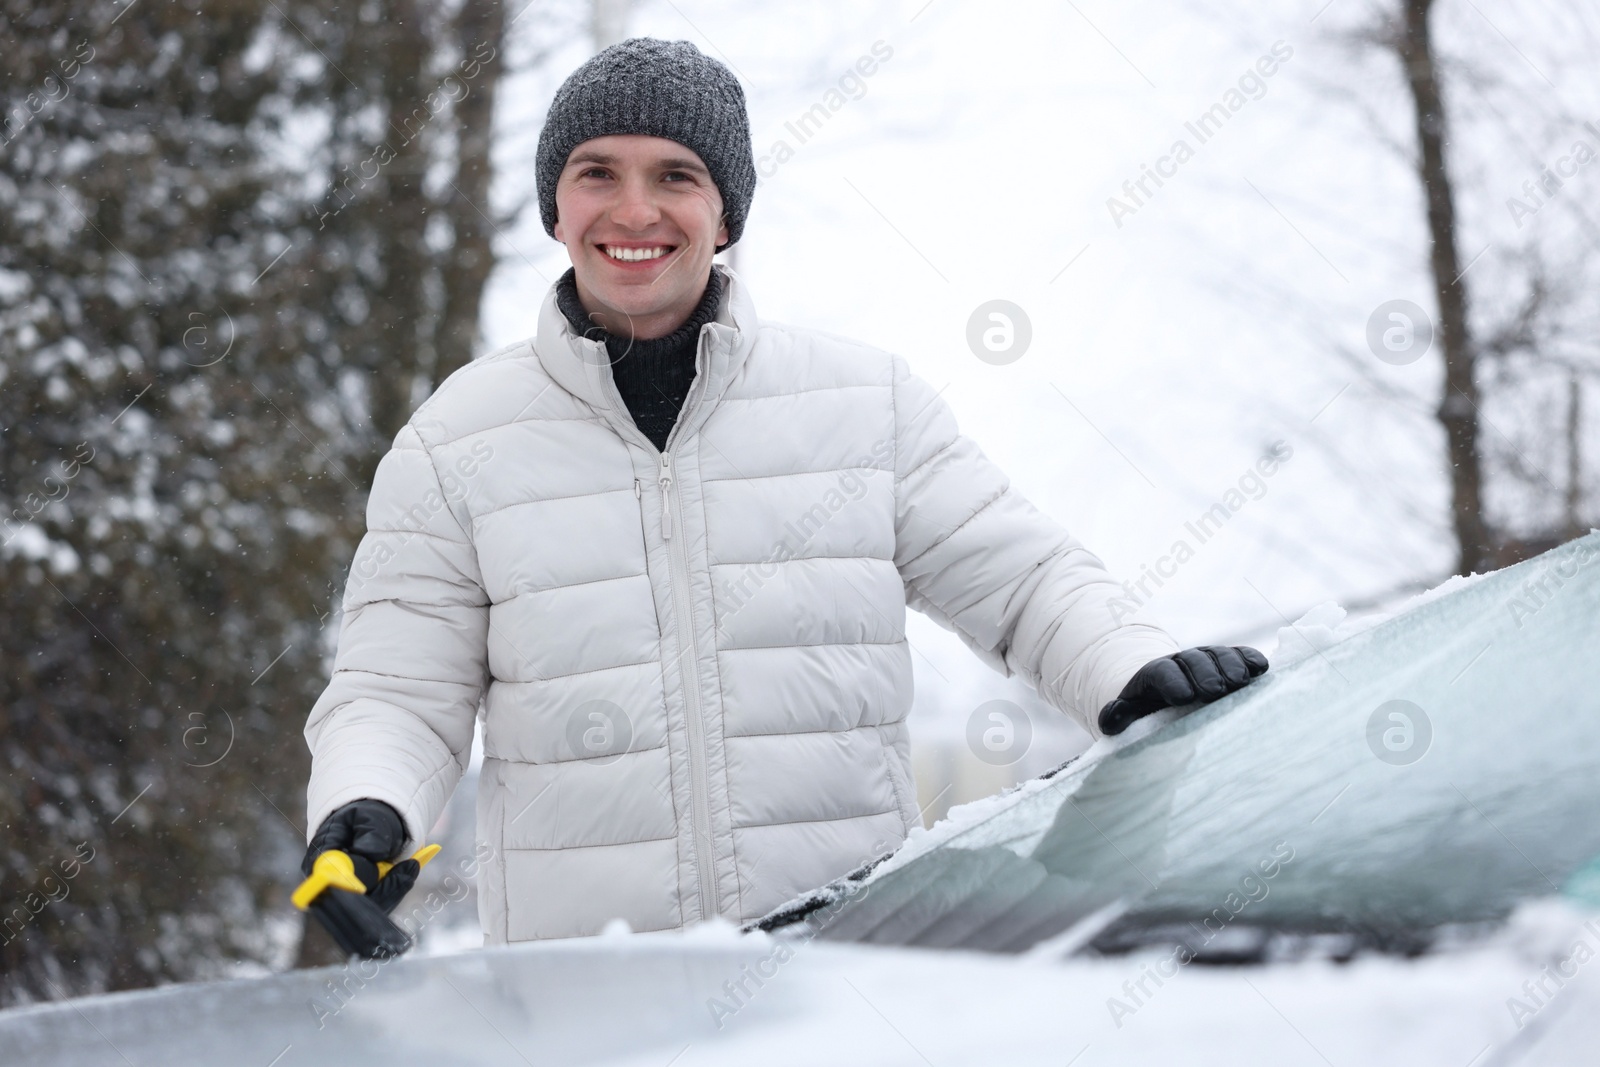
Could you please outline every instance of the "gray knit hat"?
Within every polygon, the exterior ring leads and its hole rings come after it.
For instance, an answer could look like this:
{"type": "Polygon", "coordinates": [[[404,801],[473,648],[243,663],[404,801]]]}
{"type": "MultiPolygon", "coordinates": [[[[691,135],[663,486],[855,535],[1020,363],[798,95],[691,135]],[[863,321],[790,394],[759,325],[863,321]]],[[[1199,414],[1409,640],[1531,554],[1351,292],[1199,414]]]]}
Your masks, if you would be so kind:
{"type": "Polygon", "coordinates": [[[665,138],[687,146],[704,161],[724,201],[729,240],[717,252],[739,240],[755,189],[756,177],[744,94],[735,76],[720,62],[703,54],[691,42],[633,38],[606,48],[575,70],[557,91],[540,136],[536,156],[536,183],[542,220],[552,238],[557,218],[555,189],[572,149],[594,137],[634,133],[665,138]]]}

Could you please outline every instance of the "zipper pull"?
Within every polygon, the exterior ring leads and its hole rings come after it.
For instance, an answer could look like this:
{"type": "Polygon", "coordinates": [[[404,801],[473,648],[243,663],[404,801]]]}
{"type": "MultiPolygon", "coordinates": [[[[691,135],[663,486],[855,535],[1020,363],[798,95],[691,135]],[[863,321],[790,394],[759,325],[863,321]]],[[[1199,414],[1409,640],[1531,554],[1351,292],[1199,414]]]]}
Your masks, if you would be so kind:
{"type": "Polygon", "coordinates": [[[642,490],[640,480],[636,478],[634,481],[634,487],[636,498],[642,500],[642,490]]]}
{"type": "Polygon", "coordinates": [[[659,477],[662,499],[662,535],[664,540],[670,540],[671,535],[670,491],[672,482],[671,459],[670,454],[663,453],[659,477]]]}

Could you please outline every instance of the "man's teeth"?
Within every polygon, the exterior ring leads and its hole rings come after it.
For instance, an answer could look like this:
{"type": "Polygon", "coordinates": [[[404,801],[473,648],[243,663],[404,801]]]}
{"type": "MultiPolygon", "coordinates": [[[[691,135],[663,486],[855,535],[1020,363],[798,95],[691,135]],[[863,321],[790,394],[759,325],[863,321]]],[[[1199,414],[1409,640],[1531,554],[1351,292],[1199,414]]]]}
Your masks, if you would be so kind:
{"type": "Polygon", "coordinates": [[[603,246],[605,253],[612,258],[623,261],[638,261],[654,259],[666,255],[670,251],[669,247],[661,246],[649,248],[630,248],[610,246],[603,246]]]}

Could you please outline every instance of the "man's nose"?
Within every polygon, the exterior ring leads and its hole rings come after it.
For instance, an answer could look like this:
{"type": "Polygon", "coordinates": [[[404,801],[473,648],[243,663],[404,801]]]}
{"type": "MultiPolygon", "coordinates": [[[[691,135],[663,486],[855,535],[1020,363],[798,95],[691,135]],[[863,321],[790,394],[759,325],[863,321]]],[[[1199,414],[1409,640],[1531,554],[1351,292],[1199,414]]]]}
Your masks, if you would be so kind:
{"type": "Polygon", "coordinates": [[[613,221],[620,226],[632,230],[645,230],[662,216],[648,185],[644,180],[630,180],[622,183],[617,202],[610,213],[613,221]]]}

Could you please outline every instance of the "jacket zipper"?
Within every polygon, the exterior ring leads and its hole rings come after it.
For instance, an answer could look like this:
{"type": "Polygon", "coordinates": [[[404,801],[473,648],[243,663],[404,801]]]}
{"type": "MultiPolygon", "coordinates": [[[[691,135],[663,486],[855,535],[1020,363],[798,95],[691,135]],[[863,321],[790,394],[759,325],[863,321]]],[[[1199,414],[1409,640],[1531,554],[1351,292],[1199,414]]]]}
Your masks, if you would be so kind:
{"type": "MultiPolygon", "coordinates": [[[[670,449],[704,384],[697,356],[697,375],[667,442],[668,449],[660,452],[659,482],[662,504],[662,536],[668,551],[671,594],[679,639],[680,674],[683,680],[691,789],[692,848],[697,877],[701,921],[719,913],[715,888],[715,853],[712,841],[705,765],[706,758],[697,643],[695,639],[689,586],[687,550],[681,536],[674,540],[672,510],[677,497],[673,490],[674,474],[670,449]]],[[[629,418],[623,419],[628,429],[653,452],[657,450],[629,418]]],[[[635,479],[635,497],[642,499],[640,479],[635,479]]],[[[600,358],[604,358],[604,346],[594,342],[600,358]]],[[[680,507],[678,528],[682,528],[680,507]]]]}
{"type": "Polygon", "coordinates": [[[717,914],[714,869],[715,856],[711,838],[705,764],[706,760],[697,646],[695,641],[688,577],[687,553],[682,536],[673,538],[672,508],[679,501],[673,489],[674,477],[671,452],[662,452],[659,473],[662,502],[662,536],[668,549],[672,597],[679,637],[680,671],[684,687],[692,798],[693,848],[699,885],[700,910],[702,922],[717,914]]]}

